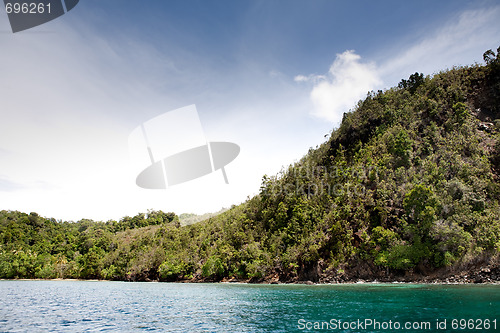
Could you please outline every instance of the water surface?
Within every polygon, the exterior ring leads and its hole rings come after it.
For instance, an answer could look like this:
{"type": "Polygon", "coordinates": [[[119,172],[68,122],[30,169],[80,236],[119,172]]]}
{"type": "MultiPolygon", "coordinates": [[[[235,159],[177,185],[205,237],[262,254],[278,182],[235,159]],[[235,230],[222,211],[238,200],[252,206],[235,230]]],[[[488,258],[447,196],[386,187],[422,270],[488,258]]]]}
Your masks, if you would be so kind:
{"type": "Polygon", "coordinates": [[[400,331],[465,332],[479,330],[452,328],[452,321],[459,326],[459,319],[474,320],[475,329],[481,323],[484,332],[500,332],[500,285],[444,285],[386,284],[312,285],[183,284],[165,283],[75,281],[0,281],[0,332],[83,332],[106,331],[134,332],[147,331],[178,332],[305,332],[319,331],[340,332],[395,332],[400,331]],[[403,328],[405,323],[416,325],[409,330],[403,328]],[[490,323],[490,330],[484,329],[486,318],[490,323]],[[394,330],[394,322],[401,325],[399,330],[394,330]],[[424,323],[429,323],[431,329],[426,329],[424,323]],[[373,326],[362,325],[371,321],[373,326]],[[442,329],[436,329],[440,322],[442,329]]]}

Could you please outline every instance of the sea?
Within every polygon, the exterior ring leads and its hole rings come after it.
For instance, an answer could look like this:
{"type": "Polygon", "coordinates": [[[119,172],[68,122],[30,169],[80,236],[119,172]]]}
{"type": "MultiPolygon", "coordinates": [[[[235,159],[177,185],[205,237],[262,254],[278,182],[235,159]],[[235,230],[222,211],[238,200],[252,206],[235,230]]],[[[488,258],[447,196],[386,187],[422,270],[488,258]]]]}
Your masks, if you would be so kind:
{"type": "Polygon", "coordinates": [[[0,285],[0,332],[221,332],[459,332],[500,332],[500,285],[383,284],[372,283],[321,285],[274,285],[219,283],[179,283],[84,281],[40,281],[1,280],[0,285]]]}

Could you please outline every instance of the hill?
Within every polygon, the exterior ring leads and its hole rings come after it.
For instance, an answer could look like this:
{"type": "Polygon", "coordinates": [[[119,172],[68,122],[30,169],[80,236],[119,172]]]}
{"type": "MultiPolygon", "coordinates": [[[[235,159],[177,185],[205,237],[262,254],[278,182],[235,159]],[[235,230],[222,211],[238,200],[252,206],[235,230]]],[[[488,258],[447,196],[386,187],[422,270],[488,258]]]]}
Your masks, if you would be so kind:
{"type": "Polygon", "coordinates": [[[43,218],[35,214],[6,211],[0,213],[0,278],[95,278],[121,280],[201,281],[237,280],[278,282],[311,281],[328,282],[364,280],[441,280],[481,282],[500,279],[499,261],[500,243],[500,47],[496,53],[488,51],[483,55],[487,64],[453,68],[431,76],[415,73],[395,87],[384,91],[370,92],[350,113],[345,113],[340,127],[333,131],[328,141],[310,151],[298,162],[285,168],[276,176],[263,176],[260,193],[242,204],[200,223],[181,227],[176,214],[152,211],[119,221],[95,222],[84,220],[72,223],[43,218]]]}

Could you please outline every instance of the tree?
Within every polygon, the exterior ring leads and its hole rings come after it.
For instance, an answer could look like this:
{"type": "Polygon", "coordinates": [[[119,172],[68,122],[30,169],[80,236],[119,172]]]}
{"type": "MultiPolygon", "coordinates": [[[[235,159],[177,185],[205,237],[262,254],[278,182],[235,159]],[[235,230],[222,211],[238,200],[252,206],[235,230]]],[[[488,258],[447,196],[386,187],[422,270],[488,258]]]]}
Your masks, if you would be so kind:
{"type": "Polygon", "coordinates": [[[409,136],[407,130],[401,129],[394,138],[389,144],[389,151],[395,156],[399,159],[400,165],[408,166],[410,155],[412,147],[412,141],[409,136]]]}
{"type": "Polygon", "coordinates": [[[102,259],[105,253],[104,250],[97,246],[93,246],[84,256],[80,257],[80,264],[82,268],[81,277],[86,278],[101,278],[101,271],[102,259]]]}
{"type": "Polygon", "coordinates": [[[417,227],[416,233],[423,238],[427,236],[432,225],[436,218],[435,211],[437,204],[436,198],[433,192],[429,187],[420,184],[417,185],[405,195],[403,202],[403,206],[407,214],[417,227]]]}
{"type": "Polygon", "coordinates": [[[455,122],[456,121],[459,125],[463,125],[468,115],[468,110],[467,106],[463,103],[461,102],[457,102],[459,103],[454,104],[452,108],[453,110],[455,122]]]}
{"type": "Polygon", "coordinates": [[[421,73],[416,72],[410,76],[408,80],[402,79],[400,83],[398,85],[399,88],[408,89],[408,90],[411,94],[415,93],[418,87],[424,83],[424,75],[421,73]]]}
{"type": "Polygon", "coordinates": [[[495,55],[494,51],[490,50],[492,49],[486,51],[483,55],[483,58],[485,62],[487,65],[491,65],[495,63],[499,63],[500,61],[500,47],[498,47],[497,50],[497,54],[495,55]]]}

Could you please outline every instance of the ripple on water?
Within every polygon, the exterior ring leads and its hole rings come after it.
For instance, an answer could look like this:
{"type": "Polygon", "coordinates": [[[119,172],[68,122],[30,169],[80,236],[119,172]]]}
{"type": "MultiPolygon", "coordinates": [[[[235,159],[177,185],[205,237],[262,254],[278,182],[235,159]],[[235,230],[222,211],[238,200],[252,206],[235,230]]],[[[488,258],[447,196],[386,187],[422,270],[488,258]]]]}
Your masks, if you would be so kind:
{"type": "Polygon", "coordinates": [[[288,332],[296,330],[298,319],[314,321],[328,321],[332,318],[350,320],[369,318],[380,320],[434,320],[438,318],[478,318],[487,315],[493,318],[500,318],[500,286],[473,286],[379,285],[375,284],[318,286],[198,284],[140,283],[73,281],[0,281],[0,331],[15,332],[61,331],[66,332],[83,331],[98,331],[133,332],[150,331],[173,332],[288,332]]]}

